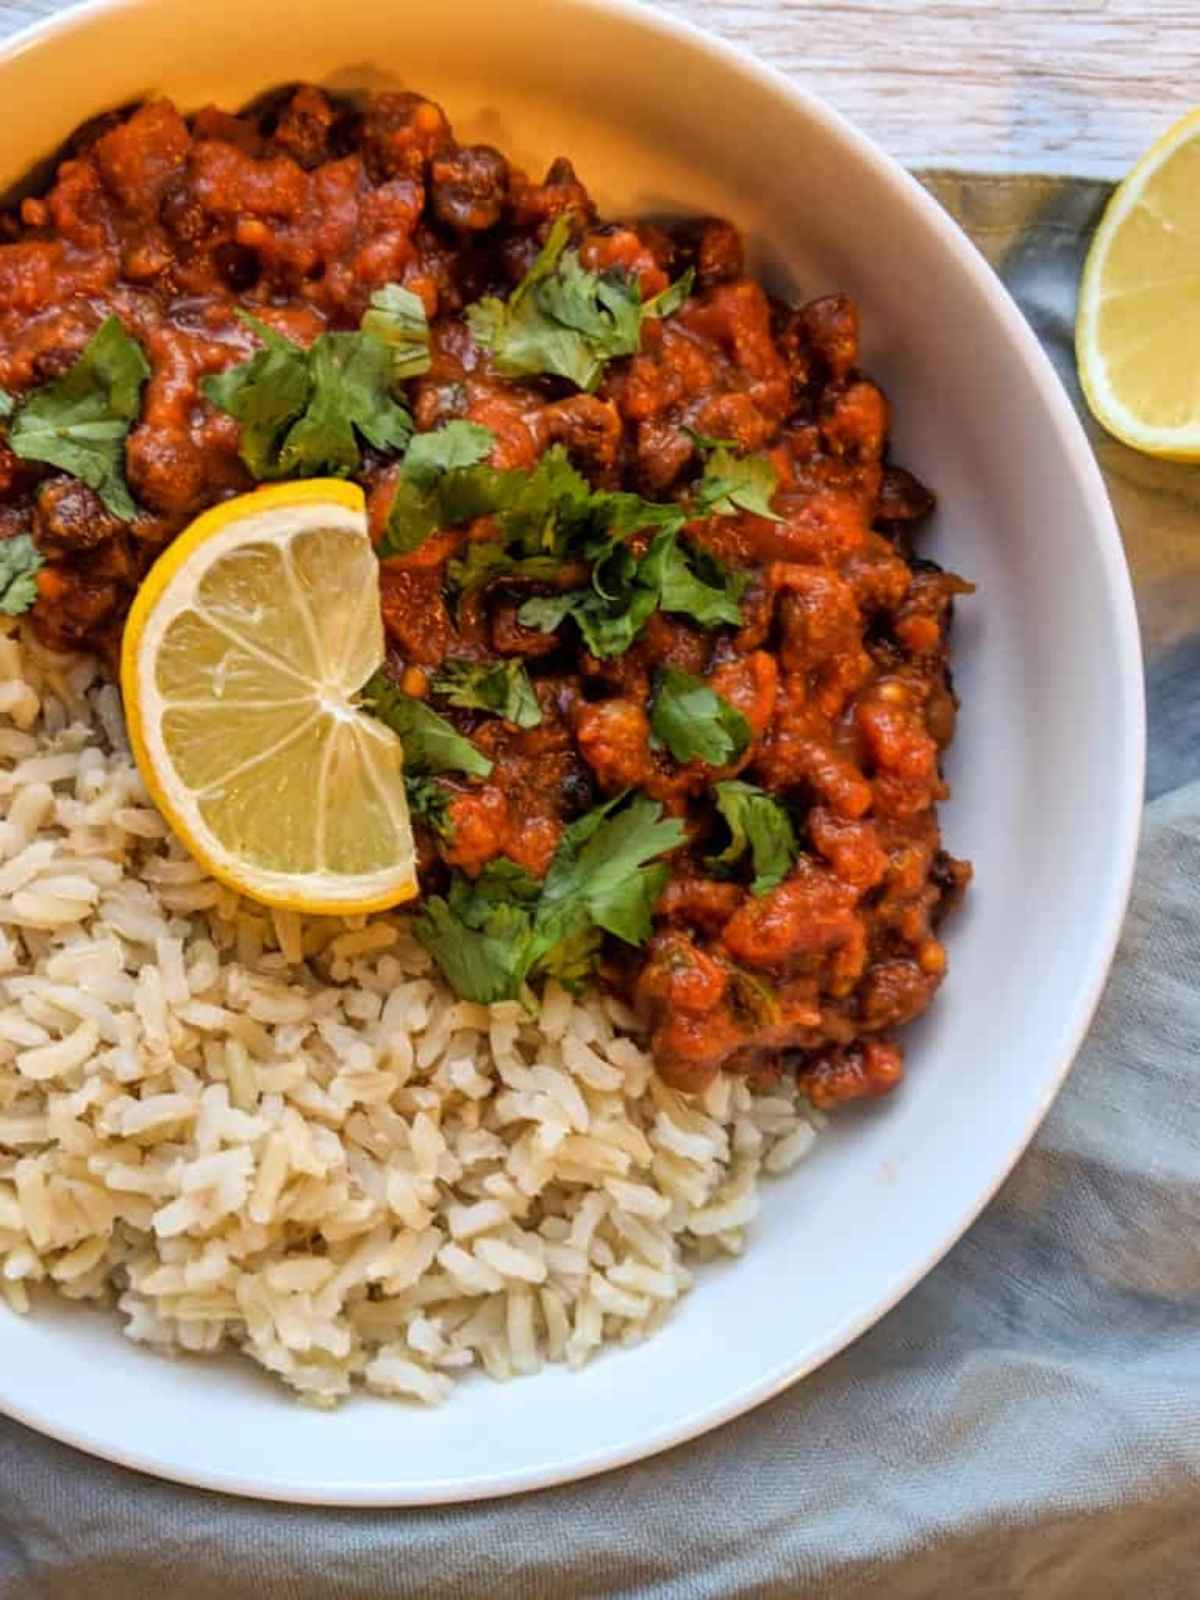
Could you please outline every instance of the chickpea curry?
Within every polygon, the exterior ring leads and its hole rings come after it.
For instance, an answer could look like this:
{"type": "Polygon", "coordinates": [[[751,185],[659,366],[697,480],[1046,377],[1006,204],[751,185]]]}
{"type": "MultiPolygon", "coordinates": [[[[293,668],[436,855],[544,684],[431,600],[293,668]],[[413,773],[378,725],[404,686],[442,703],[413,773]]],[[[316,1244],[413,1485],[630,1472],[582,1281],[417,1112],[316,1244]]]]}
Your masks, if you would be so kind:
{"type": "Polygon", "coordinates": [[[490,146],[459,146],[439,106],[414,94],[383,94],[351,105],[302,86],[235,116],[209,107],[187,120],[163,99],[85,126],[71,143],[50,186],[0,225],[0,609],[26,609],[45,644],[116,658],[125,612],[154,557],[205,507],[271,479],[334,474],[362,484],[376,552],[388,661],[363,696],[401,737],[424,895],[416,932],[466,999],[529,999],[541,982],[601,983],[630,1001],[649,1029],[657,1068],[671,1085],[697,1091],[719,1070],[796,1073],[816,1107],[886,1092],[902,1074],[896,1030],[927,1008],[947,969],[938,925],[966,887],[971,868],[942,849],[936,811],[957,708],[947,661],[953,601],[971,587],[913,551],[933,496],[888,455],[888,403],[859,365],[857,308],[838,293],[792,308],[748,277],[736,229],[710,217],[669,226],[603,220],[566,159],[535,183],[490,146]]]}

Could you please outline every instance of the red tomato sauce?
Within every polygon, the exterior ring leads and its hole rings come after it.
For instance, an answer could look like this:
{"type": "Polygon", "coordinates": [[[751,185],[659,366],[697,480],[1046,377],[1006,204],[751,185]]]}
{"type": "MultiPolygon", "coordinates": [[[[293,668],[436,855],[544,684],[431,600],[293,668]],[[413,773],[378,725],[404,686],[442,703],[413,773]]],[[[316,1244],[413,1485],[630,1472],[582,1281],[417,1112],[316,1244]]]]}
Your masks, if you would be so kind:
{"type": "MultiPolygon", "coordinates": [[[[446,599],[447,562],[484,529],[448,530],[382,567],[382,608],[395,677],[420,696],[447,657],[522,659],[543,709],[540,726],[526,730],[469,712],[442,710],[494,760],[489,779],[449,781],[448,829],[419,837],[424,884],[436,888],[452,867],[472,876],[501,855],[541,875],[570,819],[621,790],[643,789],[687,825],[645,949],[607,949],[601,975],[641,1010],[662,1075],[684,1089],[700,1089],[721,1066],[759,1074],[796,1071],[818,1107],[887,1091],[903,1071],[895,1031],[926,1008],[947,971],[938,928],[971,872],[941,847],[936,809],[957,709],[947,660],[953,598],[970,587],[914,554],[913,539],[933,497],[888,455],[888,401],[859,365],[858,310],[839,293],[791,308],[746,275],[741,238],[727,222],[704,218],[671,228],[600,219],[568,160],[534,182],[489,146],[459,146],[440,107],[414,94],[387,94],[350,106],[307,86],[238,118],[210,107],[187,120],[163,100],[81,129],[44,194],[24,201],[0,234],[0,385],[17,396],[62,374],[110,312],[137,338],[152,369],[124,456],[137,516],[119,521],[84,484],[0,449],[0,537],[31,530],[45,558],[33,623],[47,644],[115,655],[127,606],[152,559],[199,511],[254,484],[238,453],[239,424],[203,397],[201,380],[249,357],[257,346],[238,309],[305,345],[325,329],[356,328],[375,288],[401,282],[421,297],[432,329],[432,368],[405,388],[418,430],[463,417],[493,430],[495,467],[530,468],[556,443],[596,488],[626,488],[659,501],[682,497],[699,469],[695,432],[769,455],[777,475],[776,522],[745,512],[690,521],[682,539],[747,575],[741,626],[708,629],[658,611],[626,654],[600,662],[574,638],[525,628],[517,615],[522,598],[579,583],[578,572],[548,582],[494,583],[457,611],[446,599]],[[560,216],[567,216],[584,267],[626,271],[649,298],[691,267],[695,289],[676,316],[644,324],[640,354],[611,362],[593,395],[556,378],[504,379],[467,329],[463,309],[484,294],[508,295],[560,216]],[[720,880],[704,862],[719,846],[712,782],[735,774],[786,801],[802,850],[784,882],[756,897],[743,876],[720,880]],[[745,715],[753,737],[729,769],[678,763],[652,741],[647,709],[657,675],[670,665],[701,678],[745,715]]],[[[367,449],[359,475],[377,528],[394,494],[397,463],[367,449]]]]}

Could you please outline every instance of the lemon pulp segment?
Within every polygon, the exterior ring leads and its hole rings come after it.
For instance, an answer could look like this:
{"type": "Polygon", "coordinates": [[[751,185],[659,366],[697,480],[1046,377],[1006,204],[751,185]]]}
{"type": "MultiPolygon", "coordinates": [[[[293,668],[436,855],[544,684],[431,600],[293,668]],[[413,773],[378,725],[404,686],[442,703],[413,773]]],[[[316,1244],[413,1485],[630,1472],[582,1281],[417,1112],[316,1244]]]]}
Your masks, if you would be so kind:
{"type": "Polygon", "coordinates": [[[416,893],[415,863],[398,738],[357,706],[356,695],[384,658],[377,562],[370,543],[360,491],[340,483],[307,482],[246,495],[205,515],[160,557],[131,611],[123,648],[122,682],[134,751],[154,797],[186,846],[216,877],[265,902],[318,912],[360,911],[396,903],[416,893]]]}
{"type": "Polygon", "coordinates": [[[1111,433],[1146,453],[1181,459],[1200,459],[1200,115],[1197,111],[1181,121],[1149,150],[1114,194],[1090,249],[1081,285],[1076,344],[1081,381],[1094,414],[1111,433]]]}

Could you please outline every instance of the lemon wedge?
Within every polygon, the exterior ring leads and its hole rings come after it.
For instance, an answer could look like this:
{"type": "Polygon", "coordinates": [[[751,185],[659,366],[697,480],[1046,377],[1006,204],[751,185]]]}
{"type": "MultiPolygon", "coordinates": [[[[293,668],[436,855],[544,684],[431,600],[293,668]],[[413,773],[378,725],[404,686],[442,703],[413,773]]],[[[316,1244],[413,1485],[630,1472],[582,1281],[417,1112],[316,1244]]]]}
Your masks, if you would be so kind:
{"type": "Polygon", "coordinates": [[[1081,381],[1091,409],[1105,428],[1137,450],[1167,459],[1200,460],[1200,110],[1181,119],[1141,159],[1113,195],[1092,243],[1083,273],[1076,330],[1076,352],[1081,381]]]}
{"type": "Polygon", "coordinates": [[[361,490],[336,479],[276,485],[226,502],[199,517],[160,557],[140,589],[127,621],[122,648],[121,683],[132,748],[148,789],[178,838],[214,877],[265,904],[311,913],[350,914],[383,909],[417,893],[415,853],[402,776],[402,748],[396,734],[358,707],[356,695],[384,659],[378,576],[361,490]]]}

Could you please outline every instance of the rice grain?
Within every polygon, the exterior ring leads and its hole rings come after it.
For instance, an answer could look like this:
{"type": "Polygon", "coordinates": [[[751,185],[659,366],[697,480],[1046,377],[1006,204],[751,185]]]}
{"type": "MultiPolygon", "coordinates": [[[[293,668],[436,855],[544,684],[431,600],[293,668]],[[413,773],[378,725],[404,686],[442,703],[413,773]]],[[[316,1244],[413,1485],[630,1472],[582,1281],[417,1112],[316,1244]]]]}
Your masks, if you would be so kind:
{"type": "Polygon", "coordinates": [[[696,1100],[658,1081],[627,1008],[611,996],[577,999],[552,982],[536,1019],[512,1002],[488,1008],[455,999],[400,914],[321,920],[244,904],[182,852],[150,802],[129,754],[116,691],[87,660],[50,654],[8,620],[0,631],[0,986],[0,1299],[23,1314],[46,1289],[112,1306],[129,1338],[161,1351],[240,1350],[315,1405],[334,1405],[355,1386],[429,1405],[446,1400],[457,1377],[477,1368],[500,1380],[536,1372],[547,1361],[579,1367],[607,1342],[634,1343],[658,1330],[693,1279],[686,1261],[739,1252],[758,1205],[759,1176],[788,1169],[808,1152],[820,1121],[789,1085],[755,1097],[744,1080],[721,1076],[696,1100]]]}

